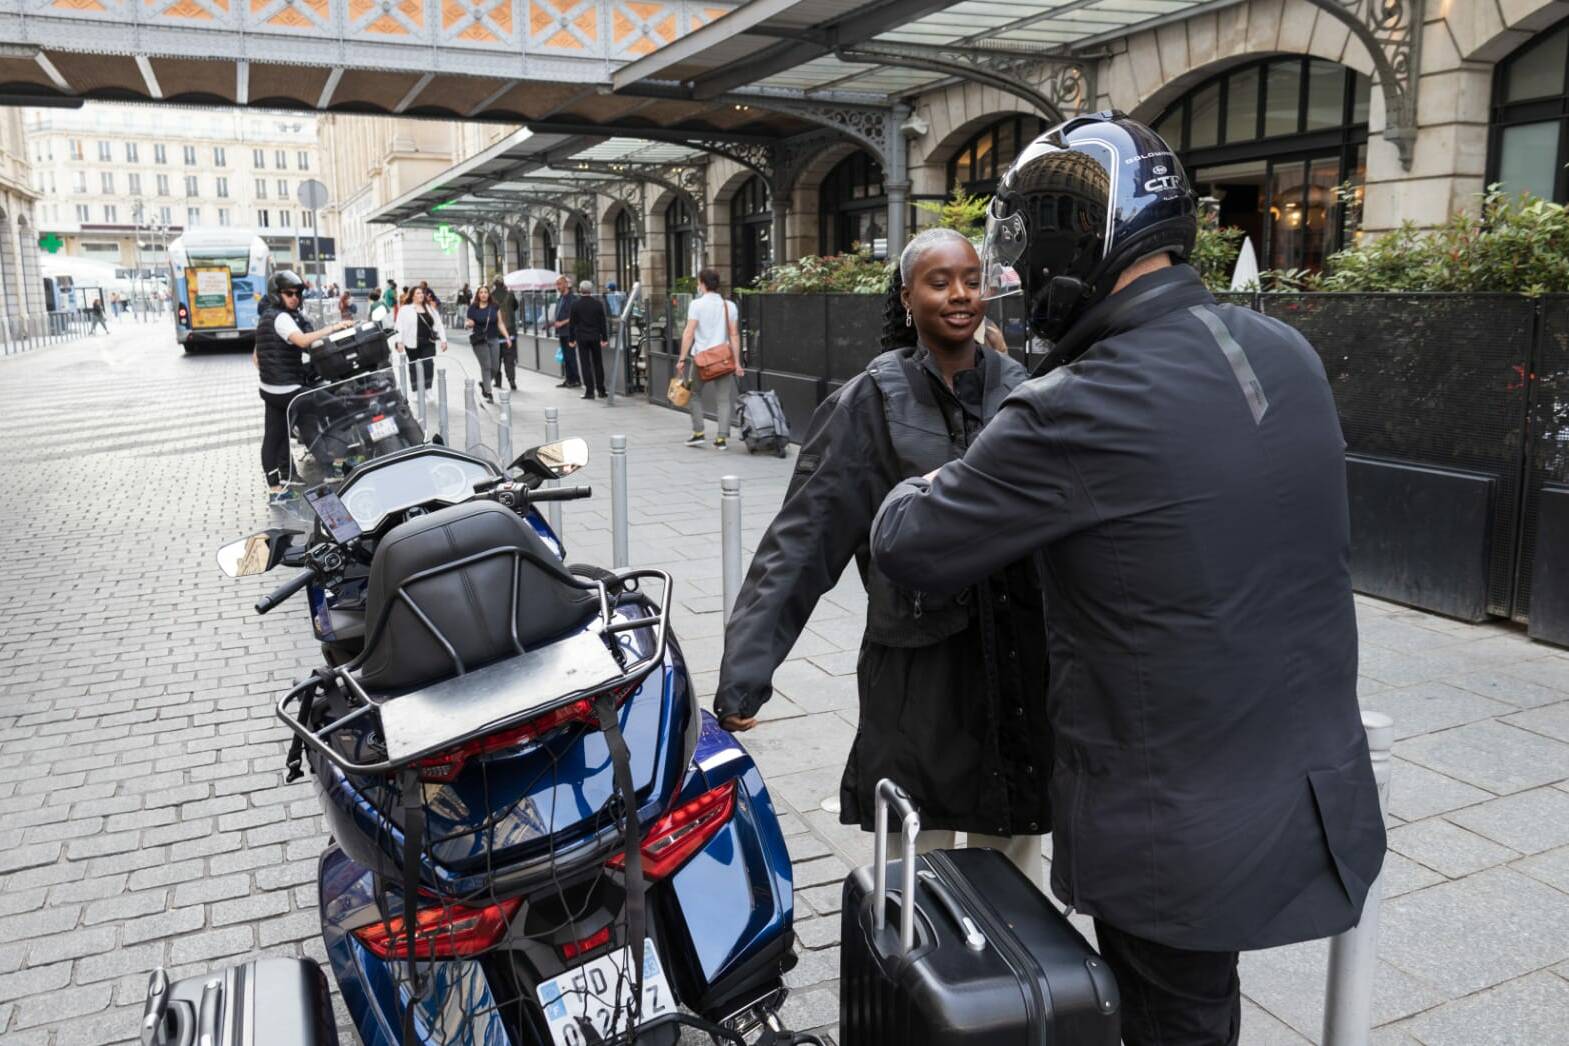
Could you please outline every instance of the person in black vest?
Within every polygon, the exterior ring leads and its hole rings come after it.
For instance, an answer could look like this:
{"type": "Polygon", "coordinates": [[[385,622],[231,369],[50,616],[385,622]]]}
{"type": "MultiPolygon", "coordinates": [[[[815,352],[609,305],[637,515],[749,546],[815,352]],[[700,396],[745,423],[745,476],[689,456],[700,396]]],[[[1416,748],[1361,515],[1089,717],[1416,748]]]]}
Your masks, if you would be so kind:
{"type": "Polygon", "coordinates": [[[1220,1046],[1239,1042],[1238,952],[1334,935],[1356,924],[1383,857],[1386,839],[1356,694],[1358,640],[1350,572],[1344,443],[1325,370],[1310,344],[1287,324],[1243,308],[1218,305],[1185,259],[1197,234],[1194,196],[1175,154],[1156,133],[1115,111],[1076,118],[1036,139],[1003,176],[991,205],[984,254],[990,283],[1023,288],[1032,333],[1053,343],[1044,374],[1018,387],[963,458],[893,490],[873,526],[873,563],[896,583],[954,592],[1027,555],[1046,559],[1051,716],[1057,739],[1053,892],[1096,921],[1097,941],[1121,988],[1124,1042],[1131,1046],[1220,1046]]]}
{"type": "Polygon", "coordinates": [[[602,346],[608,335],[608,321],[603,303],[593,296],[593,281],[586,279],[579,283],[579,293],[574,299],[570,308],[568,330],[570,342],[576,348],[585,389],[583,399],[591,400],[597,397],[606,398],[604,365],[602,346]]]}
{"type": "Polygon", "coordinates": [[[563,275],[558,278],[556,285],[559,296],[555,309],[552,326],[557,335],[561,354],[564,380],[556,386],[559,388],[576,388],[581,386],[577,355],[570,342],[570,315],[572,303],[576,296],[571,291],[570,281],[563,275]]]}
{"type": "Polygon", "coordinates": [[[311,322],[300,309],[305,282],[290,270],[279,270],[270,277],[263,311],[257,321],[253,360],[259,371],[260,395],[265,405],[264,435],[261,450],[262,468],[273,499],[287,495],[285,483],[289,476],[289,444],[288,405],[306,383],[305,358],[311,345],[326,334],[354,325],[352,321],[343,321],[314,332],[311,322]]]}
{"type": "Polygon", "coordinates": [[[952,847],[956,830],[969,833],[969,844],[997,847],[1044,889],[1041,834],[1050,830],[1048,787],[1052,746],[1044,708],[1046,677],[1040,583],[1030,555],[1001,565],[957,595],[931,599],[916,585],[896,586],[870,562],[867,543],[875,510],[895,484],[960,456],[1026,374],[1020,363],[977,345],[973,337],[982,319],[979,260],[969,241],[953,230],[935,229],[917,235],[900,255],[900,276],[890,294],[884,353],[827,399],[812,417],[781,509],[762,537],[726,628],[715,711],[726,729],[748,731],[771,692],[772,676],[795,644],[818,602],[855,558],[868,594],[867,620],[858,663],[859,723],[840,788],[841,821],[872,830],[876,783],[890,776],[910,793],[922,812],[922,848],[952,847]]]}

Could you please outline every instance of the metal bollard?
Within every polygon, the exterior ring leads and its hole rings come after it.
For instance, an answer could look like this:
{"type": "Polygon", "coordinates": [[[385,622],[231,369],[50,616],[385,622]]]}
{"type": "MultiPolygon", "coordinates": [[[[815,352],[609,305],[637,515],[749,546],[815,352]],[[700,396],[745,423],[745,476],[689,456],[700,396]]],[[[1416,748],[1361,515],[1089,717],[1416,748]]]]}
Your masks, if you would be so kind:
{"type": "Polygon", "coordinates": [[[610,437],[611,464],[613,568],[619,570],[629,566],[628,505],[627,438],[622,434],[615,434],[610,437]]]}
{"type": "Polygon", "coordinates": [[[733,475],[721,477],[721,533],[724,616],[728,621],[740,588],[742,577],[741,490],[739,478],[733,475]]]}
{"type": "Polygon", "coordinates": [[[476,380],[471,378],[464,378],[465,452],[474,453],[481,441],[476,394],[476,380]]]}
{"type": "Polygon", "coordinates": [[[427,410],[425,400],[425,382],[423,361],[416,361],[412,367],[412,373],[415,392],[415,401],[418,420],[422,431],[427,429],[427,410]]]}
{"type": "MultiPolygon", "coordinates": [[[[1377,972],[1377,938],[1379,925],[1383,874],[1382,870],[1368,890],[1358,925],[1330,939],[1322,1041],[1325,1046],[1366,1046],[1370,1039],[1374,982],[1377,972]]],[[[1363,711],[1362,720],[1367,736],[1373,771],[1378,789],[1381,816],[1386,813],[1391,772],[1391,750],[1394,739],[1392,718],[1379,712],[1363,711]]]]}
{"type": "MultiPolygon", "coordinates": [[[[554,407],[546,407],[544,411],[545,419],[545,443],[552,443],[559,440],[559,410],[554,407]]],[[[560,502],[548,502],[547,507],[547,518],[551,528],[558,538],[562,538],[562,511],[560,502]]],[[[558,487],[560,482],[553,480],[546,482],[547,487],[558,487]]]]}
{"type": "Polygon", "coordinates": [[[446,370],[442,370],[437,377],[438,417],[438,429],[441,440],[444,445],[450,445],[449,422],[448,387],[446,370]]]}
{"type": "Polygon", "coordinates": [[[498,461],[504,468],[510,466],[513,459],[512,425],[510,392],[502,389],[499,393],[498,441],[498,461]]]}

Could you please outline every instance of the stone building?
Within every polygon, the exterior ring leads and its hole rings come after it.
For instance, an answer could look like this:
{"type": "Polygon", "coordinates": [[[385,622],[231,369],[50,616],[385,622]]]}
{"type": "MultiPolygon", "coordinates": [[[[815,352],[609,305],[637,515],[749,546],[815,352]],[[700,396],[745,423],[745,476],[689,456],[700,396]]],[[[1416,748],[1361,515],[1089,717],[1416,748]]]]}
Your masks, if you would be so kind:
{"type": "Polygon", "coordinates": [[[22,332],[37,330],[46,307],[39,267],[37,200],[21,111],[16,109],[0,110],[0,289],[0,325],[13,339],[22,332]]]}

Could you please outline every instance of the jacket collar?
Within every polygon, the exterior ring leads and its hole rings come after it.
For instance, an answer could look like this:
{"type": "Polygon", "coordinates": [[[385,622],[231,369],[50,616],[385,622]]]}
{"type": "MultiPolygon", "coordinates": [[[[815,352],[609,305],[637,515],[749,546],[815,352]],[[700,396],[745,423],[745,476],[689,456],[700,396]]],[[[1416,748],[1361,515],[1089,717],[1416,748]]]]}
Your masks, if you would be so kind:
{"type": "Polygon", "coordinates": [[[1052,349],[1047,366],[1070,363],[1096,342],[1148,323],[1172,311],[1202,304],[1214,304],[1215,300],[1193,268],[1186,264],[1177,264],[1144,276],[1090,308],[1052,349]]]}
{"type": "MultiPolygon", "coordinates": [[[[975,369],[981,372],[983,383],[982,408],[982,421],[988,421],[995,414],[1010,388],[1004,386],[1004,374],[1003,359],[993,351],[981,346],[976,346],[975,369]]],[[[912,392],[917,401],[928,406],[936,406],[938,393],[957,399],[947,386],[940,370],[927,347],[917,344],[906,358],[908,362],[929,375],[929,381],[911,381],[912,392]]]]}

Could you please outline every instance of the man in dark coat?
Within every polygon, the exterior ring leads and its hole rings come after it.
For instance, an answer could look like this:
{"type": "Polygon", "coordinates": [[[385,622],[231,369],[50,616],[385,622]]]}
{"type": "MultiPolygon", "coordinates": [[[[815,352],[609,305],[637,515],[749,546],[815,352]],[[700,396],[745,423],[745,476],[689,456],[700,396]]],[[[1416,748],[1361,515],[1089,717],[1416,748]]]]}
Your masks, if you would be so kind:
{"type": "Polygon", "coordinates": [[[585,387],[583,399],[606,398],[605,371],[603,357],[603,344],[607,340],[609,323],[603,303],[593,295],[593,282],[586,279],[579,284],[579,294],[574,298],[569,310],[568,341],[578,356],[581,376],[585,387]]]}
{"type": "Polygon", "coordinates": [[[1236,952],[1333,935],[1354,925],[1383,858],[1384,831],[1356,696],[1357,633],[1348,562],[1348,512],[1342,435],[1324,368],[1308,343],[1288,325],[1245,309],[1217,305],[1192,268],[1177,263],[1193,243],[1193,200],[1169,147],[1151,131],[1117,114],[1098,114],[1046,133],[1001,180],[987,242],[1012,246],[990,262],[1019,265],[1036,334],[1053,341],[1053,369],[1018,388],[963,458],[890,493],[873,527],[873,560],[894,582],[952,591],[1034,552],[1046,559],[1051,716],[1057,741],[1052,891],[1096,920],[1098,942],[1123,991],[1123,1037],[1128,1046],[1236,1044],[1241,1011],[1236,952]],[[1107,241],[1087,250],[1083,231],[1104,229],[1107,241]],[[1036,215],[1076,217],[1053,226],[1029,225],[1036,215]]]}
{"type": "MultiPolygon", "coordinates": [[[[966,364],[948,385],[931,351],[920,345],[886,351],[820,405],[805,436],[783,505],[762,538],[729,620],[714,709],[724,724],[748,723],[771,694],[772,675],[789,654],[820,598],[835,586],[845,566],[855,558],[869,598],[858,666],[859,720],[840,788],[841,822],[872,830],[876,783],[888,776],[906,789],[920,806],[923,827],[950,838],[953,831],[971,832],[971,843],[1001,848],[1028,874],[1042,879],[1039,835],[1050,830],[1048,788],[1051,744],[1044,708],[1046,668],[1037,566],[1028,554],[997,566],[956,594],[934,599],[918,584],[895,585],[870,562],[867,545],[871,521],[885,494],[902,478],[922,473],[959,456],[1026,373],[1016,361],[975,345],[964,333],[966,364]]],[[[914,337],[901,304],[893,330],[914,337]]],[[[974,262],[975,253],[961,237],[927,235],[928,240],[954,239],[974,262]]]]}
{"type": "Polygon", "coordinates": [[[581,384],[578,367],[577,354],[571,344],[570,329],[570,316],[572,304],[576,296],[572,293],[570,283],[566,276],[560,276],[556,284],[559,296],[554,313],[552,326],[558,338],[562,361],[564,380],[558,384],[557,388],[577,388],[581,384]]]}

